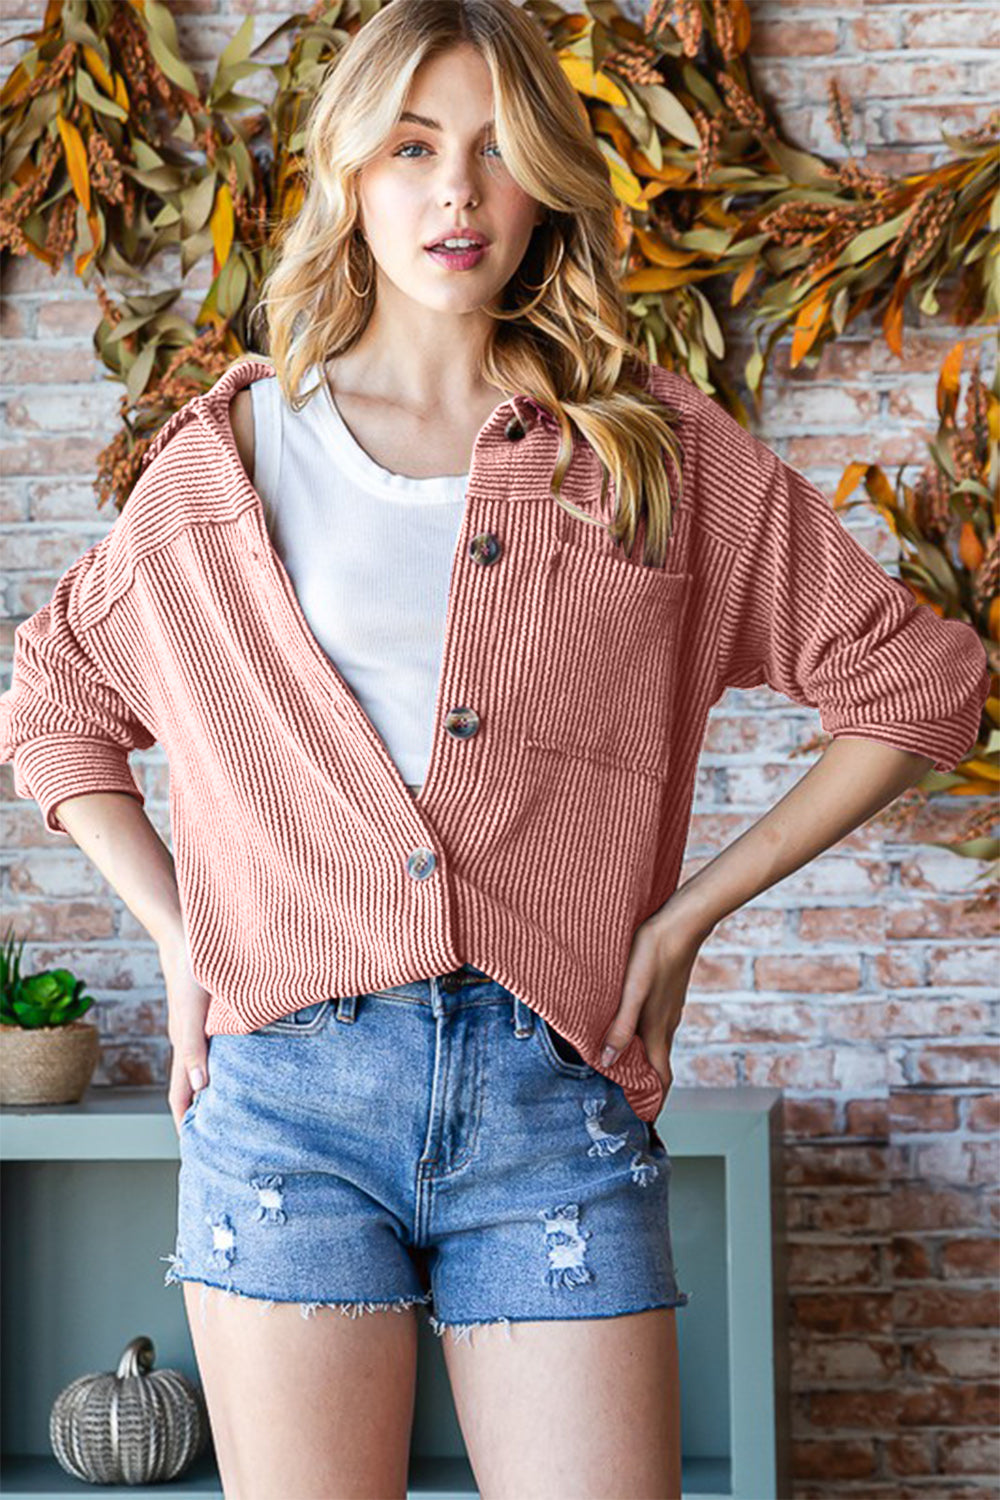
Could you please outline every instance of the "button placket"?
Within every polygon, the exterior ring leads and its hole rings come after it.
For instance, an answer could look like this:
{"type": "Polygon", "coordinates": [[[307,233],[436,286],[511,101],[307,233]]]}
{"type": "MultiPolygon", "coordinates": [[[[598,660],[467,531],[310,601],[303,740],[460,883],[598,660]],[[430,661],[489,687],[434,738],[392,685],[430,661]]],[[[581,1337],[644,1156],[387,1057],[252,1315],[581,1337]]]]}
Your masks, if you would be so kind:
{"type": "MultiPolygon", "coordinates": [[[[480,717],[474,709],[467,706],[460,706],[450,709],[444,718],[444,731],[454,739],[468,740],[477,734],[480,726],[480,717]]],[[[503,550],[498,539],[492,532],[477,533],[470,539],[467,549],[468,556],[479,565],[491,565],[500,555],[503,550]]],[[[508,441],[519,441],[525,437],[531,424],[531,417],[522,418],[515,406],[513,413],[506,422],[504,432],[508,441]]],[[[412,860],[419,851],[415,851],[412,860]]]]}
{"type": "MultiPolygon", "coordinates": [[[[270,538],[262,499],[241,464],[237,464],[228,406],[231,393],[227,393],[226,408],[220,418],[242,488],[252,496],[253,544],[247,549],[281,609],[280,627],[286,644],[295,655],[296,664],[317,683],[325,688],[335,716],[348,728],[365,734],[395,788],[405,794],[405,807],[420,818],[420,812],[395,763],[361,707],[352,702],[348,683],[315,639],[286,569],[270,538]]],[[[530,398],[519,396],[508,402],[510,412],[503,430],[508,441],[521,441],[539,420],[553,426],[552,417],[530,398]]],[[[489,566],[503,554],[501,540],[488,531],[475,534],[467,543],[467,555],[479,566],[489,566]]],[[[450,738],[469,738],[478,731],[480,720],[474,709],[462,706],[451,711],[444,727],[450,738]]],[[[411,850],[405,865],[411,878],[423,881],[433,873],[437,863],[434,851],[424,845],[411,850]]],[[[421,799],[433,778],[436,747],[432,747],[431,762],[421,790],[421,799]]],[[[256,374],[274,375],[270,367],[262,365],[256,374]]]]}

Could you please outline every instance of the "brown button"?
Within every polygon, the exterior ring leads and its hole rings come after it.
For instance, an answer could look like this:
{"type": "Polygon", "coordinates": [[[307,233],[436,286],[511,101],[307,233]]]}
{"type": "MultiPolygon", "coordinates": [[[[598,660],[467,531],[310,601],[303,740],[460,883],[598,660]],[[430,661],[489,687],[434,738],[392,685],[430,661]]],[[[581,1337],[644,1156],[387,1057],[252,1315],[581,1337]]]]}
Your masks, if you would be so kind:
{"type": "Polygon", "coordinates": [[[478,730],[480,722],[478,714],[472,709],[464,706],[450,710],[445,717],[444,723],[446,732],[453,737],[463,739],[471,738],[478,730]]]}
{"type": "Polygon", "coordinates": [[[468,550],[471,557],[478,565],[490,565],[500,556],[502,549],[499,539],[493,534],[489,532],[482,532],[473,537],[469,543],[468,550]]]}
{"type": "Polygon", "coordinates": [[[516,415],[508,421],[505,430],[505,436],[510,440],[515,441],[523,438],[526,434],[526,430],[520,419],[516,415]]]}

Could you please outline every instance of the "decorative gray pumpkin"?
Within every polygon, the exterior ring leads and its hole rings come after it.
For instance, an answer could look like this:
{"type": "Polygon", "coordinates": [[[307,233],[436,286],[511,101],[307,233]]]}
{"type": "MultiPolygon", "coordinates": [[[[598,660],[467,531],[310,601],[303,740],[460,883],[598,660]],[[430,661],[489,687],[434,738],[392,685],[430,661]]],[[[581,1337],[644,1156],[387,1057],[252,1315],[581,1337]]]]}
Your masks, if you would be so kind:
{"type": "Polygon", "coordinates": [[[152,1340],[144,1335],[133,1338],[122,1353],[116,1372],[91,1373],[78,1378],[61,1390],[52,1407],[49,1428],[52,1450],[61,1467],[73,1477],[93,1483],[141,1485],[173,1479],[185,1471],[206,1446],[211,1431],[202,1390],[175,1368],[152,1372],[156,1352],[152,1340]]]}

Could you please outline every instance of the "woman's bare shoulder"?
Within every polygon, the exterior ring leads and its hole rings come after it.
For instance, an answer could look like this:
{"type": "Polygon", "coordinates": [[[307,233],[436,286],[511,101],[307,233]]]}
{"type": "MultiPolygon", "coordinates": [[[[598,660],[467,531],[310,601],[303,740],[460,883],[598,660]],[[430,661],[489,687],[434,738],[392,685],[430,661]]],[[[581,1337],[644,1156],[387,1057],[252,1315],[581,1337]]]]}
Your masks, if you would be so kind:
{"type": "Polygon", "coordinates": [[[255,452],[253,407],[251,390],[248,386],[239,390],[233,398],[230,408],[230,417],[234,438],[241,461],[248,475],[252,480],[254,472],[254,456],[255,452]]]}

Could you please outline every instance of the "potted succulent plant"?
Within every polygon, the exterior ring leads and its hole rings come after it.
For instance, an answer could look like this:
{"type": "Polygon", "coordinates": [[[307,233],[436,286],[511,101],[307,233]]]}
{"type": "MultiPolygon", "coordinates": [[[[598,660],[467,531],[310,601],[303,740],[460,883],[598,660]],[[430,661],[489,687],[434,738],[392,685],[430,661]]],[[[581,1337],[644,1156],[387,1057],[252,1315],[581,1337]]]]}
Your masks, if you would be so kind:
{"type": "Polygon", "coordinates": [[[97,1028],[80,1020],[94,1002],[85,992],[84,982],[67,969],[48,970],[22,977],[20,969],[24,940],[16,943],[10,927],[0,951],[0,1104],[53,1104],[78,1102],[91,1081],[99,1055],[99,1036],[97,1028]]]}

